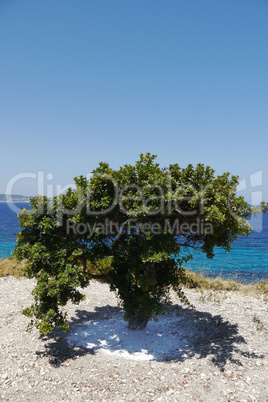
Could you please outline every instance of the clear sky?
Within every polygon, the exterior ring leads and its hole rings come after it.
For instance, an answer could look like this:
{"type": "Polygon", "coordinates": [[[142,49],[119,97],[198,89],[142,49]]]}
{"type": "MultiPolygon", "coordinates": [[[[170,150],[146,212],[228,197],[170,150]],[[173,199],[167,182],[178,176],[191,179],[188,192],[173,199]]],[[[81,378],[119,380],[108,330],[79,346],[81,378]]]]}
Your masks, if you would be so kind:
{"type": "Polygon", "coordinates": [[[0,116],[1,160],[0,193],[4,193],[8,185],[17,194],[36,195],[42,186],[40,181],[43,175],[45,189],[72,184],[74,176],[90,173],[100,161],[106,161],[114,168],[137,161],[140,153],[150,152],[158,155],[158,162],[164,166],[174,163],[184,166],[200,162],[211,165],[219,175],[227,170],[245,180],[243,194],[251,202],[251,191],[262,191],[264,199],[268,199],[268,0],[161,0],[22,0],[0,0],[0,116]],[[262,170],[262,179],[258,173],[258,181],[250,180],[250,175],[262,170]],[[39,171],[39,189],[36,176],[39,171]]]}

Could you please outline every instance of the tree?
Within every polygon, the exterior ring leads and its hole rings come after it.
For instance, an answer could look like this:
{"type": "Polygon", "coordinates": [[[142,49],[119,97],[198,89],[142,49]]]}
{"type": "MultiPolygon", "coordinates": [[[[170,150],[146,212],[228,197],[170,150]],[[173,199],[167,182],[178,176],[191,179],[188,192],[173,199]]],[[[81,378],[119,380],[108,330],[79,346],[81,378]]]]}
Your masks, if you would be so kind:
{"type": "Polygon", "coordinates": [[[214,247],[222,247],[227,251],[231,250],[231,245],[238,235],[249,235],[251,228],[246,218],[260,211],[266,211],[267,205],[263,203],[259,208],[250,207],[243,197],[236,197],[236,188],[239,178],[228,173],[215,177],[214,170],[199,163],[195,168],[191,165],[182,169],[176,164],[162,169],[155,161],[156,156],[149,154],[139,156],[140,160],[133,165],[126,165],[117,170],[111,169],[107,163],[100,163],[89,181],[82,176],[75,178],[76,189],[69,189],[66,194],[55,197],[51,200],[45,197],[38,197],[31,199],[31,211],[22,210],[19,216],[22,229],[18,234],[17,245],[14,253],[17,260],[26,260],[25,275],[29,278],[36,278],[37,284],[33,292],[35,302],[31,307],[24,310],[24,314],[32,318],[31,325],[35,325],[44,334],[54,331],[55,326],[63,330],[68,330],[67,317],[61,309],[69,300],[78,304],[84,297],[78,289],[86,287],[92,278],[103,279],[109,282],[111,290],[116,291],[125,312],[125,317],[131,329],[144,329],[149,320],[156,317],[170,303],[169,292],[172,287],[183,302],[190,305],[181,288],[186,279],[185,270],[181,266],[190,259],[192,250],[198,250],[205,253],[208,258],[213,258],[214,247]]]}

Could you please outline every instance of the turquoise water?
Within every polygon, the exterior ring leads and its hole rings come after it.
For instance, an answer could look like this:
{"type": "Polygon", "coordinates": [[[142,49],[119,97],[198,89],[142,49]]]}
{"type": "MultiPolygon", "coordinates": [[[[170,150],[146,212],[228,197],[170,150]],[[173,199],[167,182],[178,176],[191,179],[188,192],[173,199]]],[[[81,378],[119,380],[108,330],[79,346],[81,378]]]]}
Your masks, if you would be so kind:
{"type": "Polygon", "coordinates": [[[6,259],[8,256],[12,256],[12,253],[14,249],[16,243],[12,242],[1,242],[0,245],[0,258],[6,259]]]}
{"type": "Polygon", "coordinates": [[[21,208],[25,208],[29,209],[30,208],[28,203],[20,203],[12,204],[1,202],[0,205],[0,258],[6,258],[12,255],[12,253],[16,244],[16,235],[19,230],[19,225],[17,215],[21,208]],[[12,207],[15,211],[11,209],[12,207]]]}
{"type": "MultiPolygon", "coordinates": [[[[268,277],[268,213],[260,215],[251,222],[254,230],[250,236],[246,237],[242,237],[233,243],[233,247],[231,252],[226,252],[220,248],[215,249],[215,257],[211,260],[207,259],[203,253],[196,253],[193,260],[189,261],[185,267],[195,271],[200,271],[209,276],[220,276],[224,278],[228,277],[234,279],[246,282],[254,280],[257,281],[268,277]]],[[[12,211],[9,204],[5,203],[0,203],[0,258],[6,258],[12,255],[16,242],[16,234],[19,230],[19,226],[18,222],[17,213],[21,208],[30,208],[28,203],[21,203],[15,204],[16,208],[16,212],[12,211]]]]}
{"type": "Polygon", "coordinates": [[[242,247],[237,245],[232,248],[231,252],[226,252],[219,248],[214,250],[215,254],[214,258],[211,260],[207,259],[203,253],[197,253],[194,255],[194,259],[189,261],[185,268],[195,271],[204,273],[209,276],[220,276],[226,279],[228,278],[241,281],[243,282],[258,281],[262,279],[268,278],[268,252],[262,249],[251,247],[242,247]]]}
{"type": "Polygon", "coordinates": [[[228,278],[244,282],[257,281],[268,278],[268,213],[264,214],[260,214],[258,217],[251,219],[250,223],[253,229],[252,233],[247,237],[239,237],[233,244],[231,252],[226,252],[220,248],[216,248],[214,251],[215,255],[212,260],[206,258],[206,256],[202,253],[195,254],[193,259],[187,264],[187,268],[196,271],[202,272],[209,276],[220,276],[224,278],[228,278]]]}

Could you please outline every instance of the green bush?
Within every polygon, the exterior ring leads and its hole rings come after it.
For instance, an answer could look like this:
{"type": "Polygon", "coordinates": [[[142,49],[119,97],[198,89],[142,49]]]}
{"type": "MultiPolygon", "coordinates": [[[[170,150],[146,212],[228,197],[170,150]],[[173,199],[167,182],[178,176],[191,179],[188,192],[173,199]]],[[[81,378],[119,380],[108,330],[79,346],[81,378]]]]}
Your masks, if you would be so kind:
{"type": "MultiPolygon", "coordinates": [[[[37,284],[33,292],[34,304],[23,312],[32,319],[31,324],[36,325],[43,334],[53,331],[56,326],[63,330],[68,330],[67,319],[61,308],[69,301],[79,303],[84,297],[79,289],[88,285],[91,279],[102,279],[109,282],[111,290],[116,291],[121,301],[130,329],[143,329],[149,320],[156,317],[170,302],[169,292],[172,287],[184,303],[190,305],[181,287],[188,282],[194,283],[193,278],[188,277],[182,267],[191,257],[191,250],[195,249],[206,254],[207,258],[213,258],[213,249],[217,246],[229,251],[232,243],[239,235],[249,235],[251,228],[246,218],[259,211],[264,211],[268,208],[264,203],[259,209],[250,207],[243,197],[236,197],[236,189],[238,178],[227,173],[216,177],[212,168],[199,164],[195,168],[191,165],[183,169],[176,164],[161,169],[155,161],[155,155],[145,154],[133,165],[126,165],[117,170],[111,169],[107,163],[101,162],[89,181],[82,176],[75,179],[76,189],[69,189],[66,194],[58,196],[51,200],[45,197],[38,197],[31,199],[32,210],[22,210],[20,217],[20,225],[22,229],[18,236],[15,254],[18,261],[26,261],[24,271],[27,278],[36,278],[37,284]]],[[[222,283],[215,280],[215,287],[220,288],[222,283]]]]}

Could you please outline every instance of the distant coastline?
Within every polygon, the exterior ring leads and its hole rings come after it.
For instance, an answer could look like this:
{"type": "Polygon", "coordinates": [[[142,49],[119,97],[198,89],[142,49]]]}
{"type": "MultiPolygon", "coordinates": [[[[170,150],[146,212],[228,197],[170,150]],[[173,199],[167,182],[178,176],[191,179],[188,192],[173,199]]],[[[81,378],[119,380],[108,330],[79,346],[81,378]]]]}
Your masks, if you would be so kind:
{"type": "Polygon", "coordinates": [[[26,196],[14,194],[15,195],[5,194],[0,194],[0,202],[9,203],[29,203],[30,201],[31,196],[26,196]]]}

